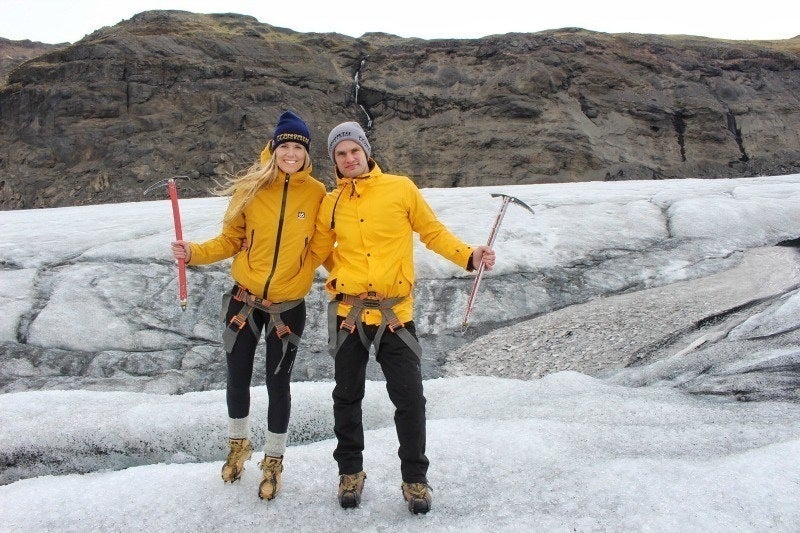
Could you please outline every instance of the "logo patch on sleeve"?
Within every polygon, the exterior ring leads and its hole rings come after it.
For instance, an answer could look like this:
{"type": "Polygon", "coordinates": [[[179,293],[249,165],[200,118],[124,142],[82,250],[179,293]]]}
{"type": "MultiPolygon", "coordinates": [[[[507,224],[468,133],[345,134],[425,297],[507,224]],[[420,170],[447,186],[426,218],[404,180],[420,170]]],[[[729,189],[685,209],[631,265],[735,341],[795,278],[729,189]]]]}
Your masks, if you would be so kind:
{"type": "Polygon", "coordinates": [[[299,211],[297,215],[298,219],[305,219],[306,217],[306,216],[305,212],[301,211],[299,211]]]}

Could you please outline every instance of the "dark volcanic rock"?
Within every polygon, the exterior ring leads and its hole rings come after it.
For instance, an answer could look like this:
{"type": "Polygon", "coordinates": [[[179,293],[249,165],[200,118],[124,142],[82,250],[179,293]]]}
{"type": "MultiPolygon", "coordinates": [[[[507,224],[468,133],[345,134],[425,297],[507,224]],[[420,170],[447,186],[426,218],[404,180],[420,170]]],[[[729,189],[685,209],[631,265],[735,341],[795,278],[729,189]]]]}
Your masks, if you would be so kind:
{"type": "Polygon", "coordinates": [[[5,84],[10,71],[25,61],[49,51],[66,46],[66,43],[62,44],[48,44],[37,42],[33,42],[29,40],[17,41],[10,40],[0,37],[0,86],[5,84]]]}
{"type": "Polygon", "coordinates": [[[795,133],[800,125],[800,112],[794,92],[800,88],[800,39],[779,43],[726,42],[702,38],[599,34],[577,29],[535,34],[511,34],[469,41],[398,42],[375,51],[365,64],[363,98],[376,118],[375,141],[392,165],[421,175],[423,185],[471,185],[532,182],[697,177],[729,177],[790,172],[800,168],[800,146],[795,133]]]}
{"type": "Polygon", "coordinates": [[[7,209],[140,200],[147,184],[172,175],[189,175],[183,196],[206,195],[215,182],[253,162],[269,136],[281,110],[292,107],[311,124],[315,175],[331,184],[332,168],[324,145],[329,129],[342,120],[357,120],[369,127],[376,158],[387,170],[410,174],[420,186],[455,186],[566,181],[746,176],[800,172],[800,106],[800,40],[746,42],[687,37],[598,33],[575,29],[496,36],[473,40],[420,40],[373,33],[354,39],[336,34],[304,34],[270,26],[241,15],[202,15],[172,11],[152,11],[98,31],[75,44],[44,54],[15,68],[0,91],[0,208],[7,209]]]}
{"type": "Polygon", "coordinates": [[[155,180],[176,175],[188,175],[192,179],[182,187],[184,196],[206,195],[215,182],[253,162],[266,141],[281,110],[291,106],[311,123],[315,161],[322,161],[325,130],[332,121],[349,118],[338,101],[338,114],[331,113],[332,94],[346,94],[352,87],[346,52],[336,52],[347,39],[313,35],[308,36],[258,23],[255,19],[236,15],[197,15],[180,12],[146,12],[118,25],[95,32],[74,45],[39,57],[14,70],[0,93],[1,143],[7,156],[1,161],[0,197],[5,208],[49,206],[141,200],[143,188],[155,180]]]}

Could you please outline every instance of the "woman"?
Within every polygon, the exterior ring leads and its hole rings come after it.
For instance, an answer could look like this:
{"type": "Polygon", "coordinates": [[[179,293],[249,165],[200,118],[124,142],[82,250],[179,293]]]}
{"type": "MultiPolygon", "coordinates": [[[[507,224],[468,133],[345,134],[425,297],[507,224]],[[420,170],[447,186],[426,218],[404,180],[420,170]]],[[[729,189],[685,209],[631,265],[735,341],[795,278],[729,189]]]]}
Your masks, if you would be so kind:
{"type": "Polygon", "coordinates": [[[316,214],[325,192],[325,186],[311,176],[312,166],[308,152],[310,137],[308,126],[294,113],[286,111],[280,117],[272,138],[261,155],[261,161],[228,183],[219,193],[231,196],[220,235],[204,243],[176,241],[171,244],[175,259],[185,259],[189,265],[208,264],[234,256],[231,271],[235,284],[231,292],[225,295],[223,303],[226,318],[223,342],[227,356],[227,401],[230,452],[222,469],[222,480],[231,483],[239,479],[252,452],[249,432],[250,388],[256,347],[266,323],[266,383],[268,394],[268,430],[264,447],[265,457],[259,464],[263,474],[259,489],[260,499],[273,499],[280,488],[290,411],[290,378],[300,336],[304,329],[306,314],[304,298],[310,289],[314,274],[314,265],[305,261],[306,249],[313,233],[316,214]]]}

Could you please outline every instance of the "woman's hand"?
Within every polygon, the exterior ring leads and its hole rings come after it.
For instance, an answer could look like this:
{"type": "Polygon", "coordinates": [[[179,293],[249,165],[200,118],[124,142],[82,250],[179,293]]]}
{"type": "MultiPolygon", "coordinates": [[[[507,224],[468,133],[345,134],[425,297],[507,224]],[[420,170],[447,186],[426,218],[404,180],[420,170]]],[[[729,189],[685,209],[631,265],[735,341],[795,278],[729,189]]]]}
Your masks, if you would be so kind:
{"type": "Polygon", "coordinates": [[[171,244],[171,248],[173,256],[176,260],[182,260],[188,263],[191,257],[191,249],[188,242],[182,240],[180,241],[173,241],[171,244]]]}

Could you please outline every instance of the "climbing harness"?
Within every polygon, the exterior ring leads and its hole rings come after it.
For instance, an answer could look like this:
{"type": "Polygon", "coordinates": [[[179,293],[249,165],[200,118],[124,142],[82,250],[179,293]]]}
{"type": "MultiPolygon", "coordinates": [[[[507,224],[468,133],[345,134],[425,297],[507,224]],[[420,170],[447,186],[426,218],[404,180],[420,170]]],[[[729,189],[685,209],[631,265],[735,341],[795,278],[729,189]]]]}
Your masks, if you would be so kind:
{"type": "Polygon", "coordinates": [[[239,333],[248,323],[254,335],[258,337],[260,333],[252,315],[254,309],[258,309],[268,314],[270,318],[266,330],[267,335],[274,329],[283,346],[281,359],[278,364],[274,374],[278,373],[288,348],[288,343],[297,347],[300,343],[300,337],[294,333],[281,319],[281,313],[294,308],[302,303],[304,299],[291,300],[279,303],[274,303],[268,300],[257,297],[238,284],[233,291],[226,293],[223,297],[223,313],[225,313],[231,298],[244,304],[237,314],[230,319],[223,334],[223,345],[227,354],[231,352],[239,333]]]}
{"type": "Polygon", "coordinates": [[[421,359],[422,350],[418,341],[399,319],[391,308],[404,301],[406,297],[388,298],[374,291],[368,291],[357,296],[341,293],[337,294],[329,303],[328,308],[329,349],[331,356],[335,357],[348,336],[358,330],[359,337],[364,348],[369,350],[370,345],[374,345],[377,356],[382,336],[387,328],[405,342],[416,355],[421,359]],[[375,309],[380,311],[382,319],[374,338],[370,341],[364,329],[364,324],[361,319],[362,313],[368,309],[375,309]],[[337,329],[337,311],[339,302],[352,307],[337,329]]]}

